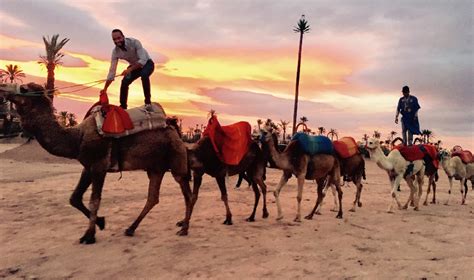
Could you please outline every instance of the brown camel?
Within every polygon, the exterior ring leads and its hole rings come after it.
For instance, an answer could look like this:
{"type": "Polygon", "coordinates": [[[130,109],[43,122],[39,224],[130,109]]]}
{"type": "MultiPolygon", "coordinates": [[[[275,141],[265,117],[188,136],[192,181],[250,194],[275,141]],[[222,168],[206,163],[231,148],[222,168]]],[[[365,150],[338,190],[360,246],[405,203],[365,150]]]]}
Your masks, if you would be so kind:
{"type": "Polygon", "coordinates": [[[190,167],[193,172],[193,207],[198,198],[199,189],[201,185],[203,175],[207,174],[215,178],[219,187],[221,194],[221,198],[225,205],[226,211],[226,218],[223,224],[232,225],[232,214],[229,206],[226,186],[225,181],[226,176],[232,176],[246,172],[249,178],[255,195],[255,201],[253,210],[251,214],[246,220],[250,222],[255,221],[255,216],[260,196],[259,185],[263,195],[263,219],[269,216],[266,205],[266,187],[264,180],[266,163],[267,161],[257,143],[252,142],[247,153],[242,159],[238,165],[228,165],[222,162],[218,157],[214,149],[209,137],[205,136],[196,143],[188,147],[188,158],[190,167]]]}
{"type": "Polygon", "coordinates": [[[90,244],[95,242],[96,223],[102,230],[106,224],[104,218],[97,216],[101,198],[102,189],[107,172],[118,172],[111,168],[118,164],[122,170],[145,170],[149,178],[148,198],[143,210],[135,221],[126,231],[126,235],[132,236],[141,221],[159,200],[159,192],[163,176],[169,168],[174,178],[179,184],[185,200],[186,208],[185,218],[178,235],[187,235],[192,209],[187,162],[186,148],[174,128],[168,127],[140,132],[129,136],[117,139],[103,137],[98,134],[95,119],[91,116],[85,119],[80,125],[70,128],[65,128],[59,125],[54,116],[51,101],[45,95],[36,93],[44,90],[41,86],[31,83],[21,87],[22,94],[7,92],[7,99],[14,103],[21,118],[22,125],[24,129],[34,134],[40,145],[50,153],[54,155],[78,160],[84,167],[79,182],[70,199],[71,204],[89,218],[89,226],[85,233],[80,239],[80,243],[90,244]],[[82,201],[83,194],[92,183],[92,192],[89,206],[90,210],[85,207],[82,201]]]}
{"type": "Polygon", "coordinates": [[[339,205],[339,210],[336,218],[342,218],[343,214],[342,207],[342,197],[343,193],[340,184],[340,169],[339,162],[335,155],[322,154],[318,154],[311,156],[304,153],[297,141],[291,141],[283,152],[280,153],[277,149],[273,134],[273,129],[271,125],[271,120],[268,120],[262,132],[264,140],[263,142],[264,150],[269,152],[269,156],[275,164],[277,168],[284,171],[274,193],[278,210],[277,221],[283,218],[279,197],[280,192],[292,174],[297,178],[298,186],[297,202],[298,204],[296,217],[293,221],[301,222],[301,204],[303,188],[305,180],[316,180],[318,195],[315,205],[311,213],[304,218],[311,219],[321,203],[324,197],[324,189],[326,184],[334,184],[338,193],[339,205]]]}

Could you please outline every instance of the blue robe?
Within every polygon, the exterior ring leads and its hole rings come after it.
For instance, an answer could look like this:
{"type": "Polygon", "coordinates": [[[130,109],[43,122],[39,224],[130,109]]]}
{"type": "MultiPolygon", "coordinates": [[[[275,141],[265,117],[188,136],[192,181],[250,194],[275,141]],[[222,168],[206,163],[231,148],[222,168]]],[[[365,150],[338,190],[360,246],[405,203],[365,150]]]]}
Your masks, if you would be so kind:
{"type": "Polygon", "coordinates": [[[411,95],[406,99],[405,97],[401,97],[398,102],[397,111],[402,114],[401,120],[403,124],[412,134],[416,135],[420,135],[421,133],[418,118],[416,115],[417,111],[421,108],[416,97],[411,95]]]}

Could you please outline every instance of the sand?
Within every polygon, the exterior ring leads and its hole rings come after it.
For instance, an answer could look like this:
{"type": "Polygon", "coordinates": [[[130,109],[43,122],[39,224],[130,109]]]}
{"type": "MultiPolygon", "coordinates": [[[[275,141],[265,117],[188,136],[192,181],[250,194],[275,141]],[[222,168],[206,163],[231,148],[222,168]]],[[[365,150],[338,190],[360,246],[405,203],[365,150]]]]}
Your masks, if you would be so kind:
{"type": "MultiPolygon", "coordinates": [[[[281,193],[284,219],[276,222],[276,207],[272,193],[268,197],[269,219],[262,219],[260,203],[256,222],[249,223],[244,220],[252,211],[253,193],[244,183],[240,189],[234,188],[237,177],[230,178],[228,188],[234,226],[223,225],[225,210],[215,181],[207,175],[204,179],[199,199],[194,211],[188,237],[175,236],[178,229],[174,224],[184,216],[184,202],[178,186],[168,173],[164,179],[159,203],[144,220],[133,237],[126,237],[123,233],[140,212],[146,200],[147,181],[145,172],[124,172],[122,180],[118,180],[120,174],[109,174],[106,179],[100,211],[106,218],[106,230],[96,232],[97,244],[81,245],[79,241],[87,226],[87,219],[69,204],[69,197],[80,176],[81,166],[74,161],[54,157],[43,151],[35,141],[26,145],[11,147],[0,155],[0,278],[25,279],[126,279],[135,278],[158,279],[327,279],[474,279],[474,196],[470,190],[466,205],[460,205],[459,182],[455,184],[450,206],[443,205],[447,198],[448,180],[441,169],[438,190],[439,205],[421,206],[420,211],[398,210],[393,214],[385,213],[391,198],[387,175],[371,161],[367,162],[367,178],[362,195],[363,206],[354,213],[349,212],[355,193],[355,186],[343,187],[344,219],[336,219],[332,207],[332,195],[327,197],[320,216],[298,223],[292,222],[296,212],[296,181],[293,177],[281,193]]],[[[312,209],[316,195],[314,183],[307,181],[303,197],[302,207],[304,216],[312,209]]],[[[276,186],[282,172],[269,168],[266,182],[271,193],[276,186]]],[[[408,195],[408,187],[403,182],[400,197],[404,202],[408,195]]]]}

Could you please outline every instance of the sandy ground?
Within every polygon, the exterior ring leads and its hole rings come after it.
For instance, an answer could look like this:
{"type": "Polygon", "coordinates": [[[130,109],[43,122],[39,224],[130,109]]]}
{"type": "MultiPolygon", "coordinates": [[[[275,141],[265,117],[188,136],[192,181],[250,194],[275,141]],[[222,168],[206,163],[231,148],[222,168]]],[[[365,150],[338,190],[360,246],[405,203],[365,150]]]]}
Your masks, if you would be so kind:
{"type": "MultiPolygon", "coordinates": [[[[223,225],[225,210],[215,181],[206,175],[201,188],[200,198],[193,214],[189,236],[177,237],[175,223],[184,216],[184,203],[178,186],[168,173],[163,182],[160,202],[145,219],[133,237],[125,237],[123,232],[139,214],[146,200],[147,181],[145,172],[126,172],[119,182],[119,174],[110,174],[106,180],[100,213],[106,216],[106,229],[97,233],[97,243],[93,245],[82,245],[78,242],[87,226],[87,219],[67,202],[80,174],[81,166],[75,162],[50,156],[34,142],[0,153],[0,278],[25,279],[125,279],[136,278],[159,279],[190,279],[203,278],[226,279],[299,279],[474,279],[474,195],[470,192],[465,206],[461,206],[457,182],[450,207],[442,204],[447,198],[448,183],[445,175],[441,170],[438,185],[440,204],[423,206],[418,213],[411,209],[388,214],[386,210],[391,198],[387,177],[373,162],[367,161],[367,179],[362,196],[363,207],[353,213],[348,211],[354,198],[355,186],[344,187],[344,218],[340,221],[331,210],[332,196],[327,197],[321,215],[310,221],[292,222],[296,212],[296,180],[292,178],[281,194],[285,218],[281,221],[275,221],[276,207],[272,193],[268,197],[270,217],[262,220],[260,206],[257,221],[250,224],[244,220],[250,214],[253,203],[253,193],[245,184],[239,189],[234,189],[236,178],[230,178],[228,186],[234,226],[223,225]]],[[[316,196],[314,183],[307,181],[302,206],[304,215],[311,210],[316,196]]],[[[267,183],[270,192],[275,188],[281,173],[277,170],[268,170],[267,183]]],[[[404,202],[408,194],[408,187],[404,183],[400,195],[404,202]]]]}

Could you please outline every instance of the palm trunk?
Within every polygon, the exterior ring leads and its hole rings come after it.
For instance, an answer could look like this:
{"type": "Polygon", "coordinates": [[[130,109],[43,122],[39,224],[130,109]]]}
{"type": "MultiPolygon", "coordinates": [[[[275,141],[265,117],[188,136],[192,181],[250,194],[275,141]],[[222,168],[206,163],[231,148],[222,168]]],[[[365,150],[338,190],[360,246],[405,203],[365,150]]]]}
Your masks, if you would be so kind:
{"type": "Polygon", "coordinates": [[[53,102],[54,94],[53,95],[54,91],[55,75],[54,71],[55,69],[55,64],[53,63],[48,63],[47,65],[47,69],[48,73],[47,76],[46,91],[47,89],[49,94],[50,93],[51,102],[53,102]]]}
{"type": "Polygon", "coordinates": [[[294,108],[293,119],[293,129],[292,134],[294,135],[296,131],[296,122],[298,106],[299,88],[300,73],[301,61],[302,48],[303,36],[303,32],[301,32],[300,35],[299,49],[298,56],[297,72],[296,79],[295,98],[294,108]]]}

